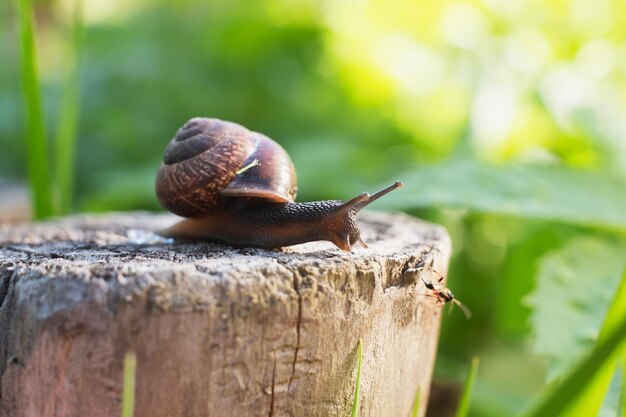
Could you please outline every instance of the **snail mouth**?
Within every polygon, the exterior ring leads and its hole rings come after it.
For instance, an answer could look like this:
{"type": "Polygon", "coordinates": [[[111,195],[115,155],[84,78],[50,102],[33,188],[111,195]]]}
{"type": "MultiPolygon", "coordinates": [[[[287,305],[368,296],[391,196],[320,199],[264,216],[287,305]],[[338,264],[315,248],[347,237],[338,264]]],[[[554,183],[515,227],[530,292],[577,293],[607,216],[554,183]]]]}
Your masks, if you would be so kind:
{"type": "Polygon", "coordinates": [[[361,239],[359,230],[355,219],[358,212],[371,203],[403,185],[401,181],[397,181],[387,187],[371,195],[365,192],[339,205],[334,215],[329,218],[334,221],[329,228],[331,230],[338,230],[343,231],[335,235],[334,239],[330,239],[336,246],[345,251],[351,251],[353,245],[360,243],[363,247],[368,248],[367,244],[361,239]]]}

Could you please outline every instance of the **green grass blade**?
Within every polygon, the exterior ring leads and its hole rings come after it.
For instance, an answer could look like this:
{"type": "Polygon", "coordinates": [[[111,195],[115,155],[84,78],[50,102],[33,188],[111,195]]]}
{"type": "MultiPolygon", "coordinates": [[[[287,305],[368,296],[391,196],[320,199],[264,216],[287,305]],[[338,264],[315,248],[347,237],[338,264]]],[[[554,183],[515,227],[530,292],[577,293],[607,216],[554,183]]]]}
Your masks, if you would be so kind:
{"type": "Polygon", "coordinates": [[[626,342],[626,314],[618,315],[619,309],[623,302],[622,292],[626,286],[624,282],[626,279],[625,275],[607,316],[609,323],[603,336],[599,339],[592,351],[586,356],[566,375],[561,380],[554,381],[544,389],[530,409],[522,414],[523,417],[531,417],[558,416],[574,405],[587,388],[591,381],[595,381],[596,376],[602,373],[605,366],[610,367],[615,364],[626,342]]]}
{"type": "Polygon", "coordinates": [[[352,409],[351,417],[357,417],[358,415],[359,404],[360,386],[361,373],[362,363],[362,343],[360,339],[357,348],[357,373],[354,393],[354,397],[352,409]]]}
{"type": "Polygon", "coordinates": [[[626,416],[626,351],[622,355],[622,377],[620,382],[619,403],[617,406],[617,415],[620,417],[626,416]]]}
{"type": "Polygon", "coordinates": [[[127,352],[124,358],[123,392],[122,397],[122,412],[121,417],[132,417],[134,412],[135,383],[136,373],[136,356],[134,352],[127,352]]]}
{"type": "MultiPolygon", "coordinates": [[[[619,397],[618,410],[617,417],[626,417],[626,349],[622,352],[621,365],[621,371],[620,390],[619,397]]],[[[623,286],[625,280],[623,277],[622,286],[623,286]]]]}
{"type": "Polygon", "coordinates": [[[476,377],[478,368],[480,362],[478,357],[473,357],[471,363],[470,369],[467,377],[458,407],[456,412],[455,417],[466,417],[468,413],[471,394],[476,377]]]}
{"type": "Polygon", "coordinates": [[[421,396],[421,388],[422,387],[418,386],[415,399],[412,410],[412,412],[411,416],[414,417],[418,417],[419,413],[421,396]]]}
{"type": "Polygon", "coordinates": [[[27,161],[33,206],[33,214],[36,219],[42,219],[52,215],[52,203],[48,173],[47,148],[43,110],[40,87],[37,70],[37,63],[36,48],[34,36],[34,27],[33,6],[31,0],[16,0],[20,23],[21,72],[22,84],[22,89],[26,110],[26,137],[27,161]]]}
{"type": "Polygon", "coordinates": [[[55,177],[58,201],[57,210],[58,214],[65,214],[71,211],[74,183],[75,147],[79,110],[79,99],[80,95],[79,84],[80,52],[83,35],[82,0],[75,0],[72,28],[72,38],[71,47],[66,62],[67,66],[57,133],[55,160],[55,177]]]}

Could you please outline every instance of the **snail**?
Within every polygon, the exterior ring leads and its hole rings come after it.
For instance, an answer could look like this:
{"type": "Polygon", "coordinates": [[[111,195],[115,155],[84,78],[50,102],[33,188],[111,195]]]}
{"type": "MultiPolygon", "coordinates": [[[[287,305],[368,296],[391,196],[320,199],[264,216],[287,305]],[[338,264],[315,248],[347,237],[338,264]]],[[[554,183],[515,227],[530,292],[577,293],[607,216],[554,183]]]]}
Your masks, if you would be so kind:
{"type": "Polygon", "coordinates": [[[363,207],[402,185],[400,180],[372,195],[363,193],[345,202],[334,200],[310,202],[295,202],[297,187],[295,168],[285,150],[271,139],[235,123],[214,119],[197,117],[190,120],[180,128],[165,150],[164,159],[156,177],[156,192],[159,202],[170,211],[186,218],[162,233],[169,237],[218,241],[237,246],[250,246],[266,248],[275,248],[320,240],[330,241],[345,252],[358,242],[367,247],[361,239],[355,216],[363,207]]]}

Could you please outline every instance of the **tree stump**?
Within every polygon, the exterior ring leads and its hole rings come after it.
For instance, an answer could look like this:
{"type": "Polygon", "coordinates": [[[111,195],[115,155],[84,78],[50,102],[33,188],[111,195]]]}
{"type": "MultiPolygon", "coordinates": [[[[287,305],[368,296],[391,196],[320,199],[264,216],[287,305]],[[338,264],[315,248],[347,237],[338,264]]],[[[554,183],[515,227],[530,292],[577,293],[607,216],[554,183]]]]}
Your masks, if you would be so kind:
{"type": "Polygon", "coordinates": [[[450,252],[450,242],[445,229],[400,214],[363,213],[360,218],[362,237],[370,246],[346,254],[327,242],[314,242],[273,251],[251,248],[234,248],[220,244],[171,241],[150,233],[172,224],[177,219],[172,215],[124,214],[73,217],[39,224],[0,228],[0,417],[33,417],[120,416],[123,381],[123,358],[128,351],[136,353],[135,417],[260,416],[345,417],[350,415],[356,378],[357,346],[362,339],[363,355],[360,407],[360,417],[408,417],[419,386],[422,404],[426,404],[436,350],[442,307],[431,297],[416,273],[406,270],[421,259],[433,259],[435,267],[445,275],[450,252]]]}

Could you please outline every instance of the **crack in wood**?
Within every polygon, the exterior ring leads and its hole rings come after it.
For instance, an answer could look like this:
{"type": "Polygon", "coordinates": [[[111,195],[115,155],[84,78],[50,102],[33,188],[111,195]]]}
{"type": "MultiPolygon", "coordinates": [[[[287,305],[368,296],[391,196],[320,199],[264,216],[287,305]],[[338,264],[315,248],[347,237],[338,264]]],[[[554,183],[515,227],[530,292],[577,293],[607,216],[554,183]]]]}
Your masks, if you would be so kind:
{"type": "Polygon", "coordinates": [[[288,395],[291,391],[291,387],[295,374],[296,368],[296,364],[298,360],[298,356],[300,347],[301,333],[302,314],[303,304],[303,300],[300,291],[298,279],[298,275],[294,273],[294,289],[298,296],[298,311],[296,327],[296,331],[297,335],[295,348],[294,351],[294,358],[292,364],[292,370],[287,389],[288,395]]]}
{"type": "Polygon", "coordinates": [[[10,284],[14,275],[14,272],[16,268],[16,264],[13,262],[3,262],[0,266],[0,307],[1,309],[8,294],[10,284]]]}
{"type": "Polygon", "coordinates": [[[275,387],[276,365],[276,358],[274,358],[272,375],[271,388],[270,409],[268,417],[273,417],[274,413],[275,391],[275,387]]]}

